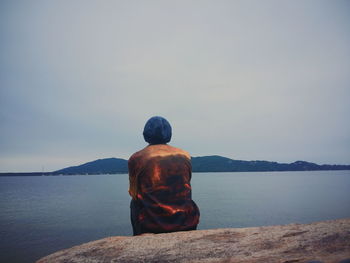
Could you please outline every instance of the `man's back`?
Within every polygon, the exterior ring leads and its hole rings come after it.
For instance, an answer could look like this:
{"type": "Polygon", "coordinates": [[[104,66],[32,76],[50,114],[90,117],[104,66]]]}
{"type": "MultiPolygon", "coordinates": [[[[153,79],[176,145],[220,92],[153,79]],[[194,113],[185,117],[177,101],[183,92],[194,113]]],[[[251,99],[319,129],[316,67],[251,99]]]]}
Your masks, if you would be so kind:
{"type": "Polygon", "coordinates": [[[191,158],[188,152],[161,142],[157,144],[151,144],[131,156],[129,160],[129,175],[130,183],[129,192],[132,198],[131,207],[131,219],[133,226],[134,234],[139,234],[148,232],[155,233],[169,232],[195,229],[199,221],[199,210],[196,204],[192,201],[190,179],[191,181],[191,158]]]}

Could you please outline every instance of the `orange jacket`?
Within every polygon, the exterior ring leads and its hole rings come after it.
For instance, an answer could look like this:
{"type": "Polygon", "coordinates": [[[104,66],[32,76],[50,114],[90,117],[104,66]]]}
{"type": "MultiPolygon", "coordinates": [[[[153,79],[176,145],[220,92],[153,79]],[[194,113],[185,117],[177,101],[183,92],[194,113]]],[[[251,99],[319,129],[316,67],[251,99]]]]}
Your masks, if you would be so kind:
{"type": "Polygon", "coordinates": [[[166,232],[183,230],[197,225],[199,221],[199,210],[197,206],[191,199],[191,187],[190,183],[191,177],[191,157],[186,151],[164,144],[159,144],[155,145],[150,145],[132,155],[129,160],[128,164],[129,168],[129,178],[130,182],[129,193],[134,200],[138,200],[143,205],[138,217],[139,222],[149,229],[153,229],[157,232],[166,232]]]}

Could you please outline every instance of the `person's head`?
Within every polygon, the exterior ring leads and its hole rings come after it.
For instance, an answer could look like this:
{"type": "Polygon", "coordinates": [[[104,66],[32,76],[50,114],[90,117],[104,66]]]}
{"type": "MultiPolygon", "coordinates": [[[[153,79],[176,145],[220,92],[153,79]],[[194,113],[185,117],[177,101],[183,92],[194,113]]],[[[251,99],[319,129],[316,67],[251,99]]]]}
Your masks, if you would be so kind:
{"type": "Polygon", "coordinates": [[[164,144],[168,143],[171,139],[172,133],[172,129],[169,123],[165,118],[158,116],[154,116],[147,121],[144,128],[143,134],[145,141],[149,143],[150,144],[164,144]]]}

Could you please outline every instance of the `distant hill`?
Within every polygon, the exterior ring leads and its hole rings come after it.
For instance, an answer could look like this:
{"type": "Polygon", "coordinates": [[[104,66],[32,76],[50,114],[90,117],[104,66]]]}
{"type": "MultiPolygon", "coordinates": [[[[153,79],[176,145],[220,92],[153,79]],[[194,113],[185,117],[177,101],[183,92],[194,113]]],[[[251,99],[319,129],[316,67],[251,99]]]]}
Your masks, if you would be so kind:
{"type": "MultiPolygon", "coordinates": [[[[287,163],[281,163],[266,161],[250,161],[236,160],[216,155],[214,156],[192,157],[192,168],[193,172],[235,172],[258,171],[300,171],[323,170],[350,170],[350,165],[320,165],[313,163],[302,161],[297,161],[289,164],[287,163]]],[[[128,171],[127,160],[118,158],[108,158],[106,159],[100,159],[77,166],[73,166],[52,172],[52,174],[104,174],[127,173],[128,171]]]]}
{"type": "Polygon", "coordinates": [[[68,174],[72,175],[77,174],[106,174],[127,173],[128,171],[128,167],[127,160],[118,158],[107,158],[105,159],[100,159],[90,162],[77,166],[73,166],[59,170],[53,172],[53,174],[68,174]]]}
{"type": "Polygon", "coordinates": [[[192,168],[194,172],[234,172],[257,171],[300,171],[323,170],[350,170],[350,165],[319,165],[314,163],[302,161],[298,161],[291,163],[281,163],[266,161],[253,161],[235,160],[220,156],[206,156],[202,157],[192,157],[192,168]]]}
{"type": "MultiPolygon", "coordinates": [[[[192,172],[244,172],[253,171],[257,172],[264,171],[301,171],[324,170],[350,170],[350,165],[319,165],[314,163],[302,161],[298,161],[291,163],[281,163],[266,161],[253,161],[235,160],[221,156],[213,155],[215,156],[192,157],[192,172]]],[[[72,166],[55,171],[42,173],[43,172],[21,173],[0,173],[0,176],[30,176],[53,175],[61,175],[108,174],[128,173],[128,167],[127,160],[118,158],[107,158],[105,159],[100,159],[76,166],[72,166]]]]}

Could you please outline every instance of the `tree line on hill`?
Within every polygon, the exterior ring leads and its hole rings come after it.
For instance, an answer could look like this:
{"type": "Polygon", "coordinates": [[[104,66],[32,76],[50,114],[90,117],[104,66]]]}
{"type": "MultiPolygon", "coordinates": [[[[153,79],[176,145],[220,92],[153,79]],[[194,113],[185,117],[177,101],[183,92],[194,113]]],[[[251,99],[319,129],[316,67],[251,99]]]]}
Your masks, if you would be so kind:
{"type": "MultiPolygon", "coordinates": [[[[328,165],[330,164],[319,165],[314,163],[303,161],[298,161],[291,163],[282,163],[267,161],[253,161],[235,160],[221,156],[213,155],[215,156],[192,157],[191,159],[193,172],[252,172],[275,171],[302,171],[325,170],[350,170],[350,165],[328,165]]],[[[107,158],[103,159],[100,159],[80,165],[64,168],[53,172],[15,173],[1,173],[0,175],[48,175],[61,175],[96,174],[119,174],[128,172],[128,167],[127,160],[118,158],[107,158]]]]}

